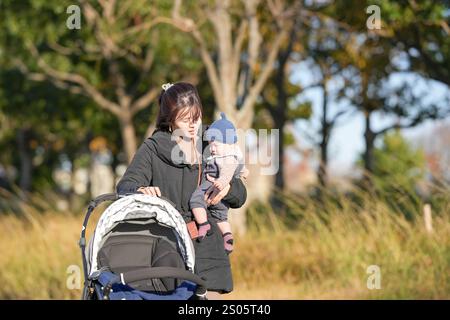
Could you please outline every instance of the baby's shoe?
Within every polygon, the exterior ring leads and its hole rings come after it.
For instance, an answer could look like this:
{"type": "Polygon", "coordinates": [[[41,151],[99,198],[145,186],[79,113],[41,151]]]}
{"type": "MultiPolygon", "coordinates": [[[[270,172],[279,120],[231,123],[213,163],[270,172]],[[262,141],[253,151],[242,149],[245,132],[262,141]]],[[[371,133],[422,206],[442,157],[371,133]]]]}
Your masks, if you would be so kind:
{"type": "Polygon", "coordinates": [[[228,255],[233,251],[233,244],[234,242],[232,233],[228,232],[227,232],[223,234],[224,244],[224,246],[225,250],[228,255]]]}
{"type": "Polygon", "coordinates": [[[210,234],[211,226],[209,222],[207,221],[200,224],[198,224],[198,236],[197,241],[202,241],[206,236],[210,234]]]}

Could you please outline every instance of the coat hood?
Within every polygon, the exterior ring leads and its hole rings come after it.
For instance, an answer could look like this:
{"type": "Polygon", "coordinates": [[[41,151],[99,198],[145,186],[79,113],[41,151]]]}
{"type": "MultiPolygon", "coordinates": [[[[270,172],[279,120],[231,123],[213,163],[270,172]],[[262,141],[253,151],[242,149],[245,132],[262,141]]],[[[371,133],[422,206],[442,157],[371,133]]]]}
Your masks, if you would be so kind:
{"type": "Polygon", "coordinates": [[[180,149],[175,140],[172,140],[172,136],[170,132],[158,130],[153,133],[151,137],[147,138],[144,142],[162,161],[172,166],[181,168],[186,166],[190,167],[190,164],[186,161],[184,153],[180,149]]]}

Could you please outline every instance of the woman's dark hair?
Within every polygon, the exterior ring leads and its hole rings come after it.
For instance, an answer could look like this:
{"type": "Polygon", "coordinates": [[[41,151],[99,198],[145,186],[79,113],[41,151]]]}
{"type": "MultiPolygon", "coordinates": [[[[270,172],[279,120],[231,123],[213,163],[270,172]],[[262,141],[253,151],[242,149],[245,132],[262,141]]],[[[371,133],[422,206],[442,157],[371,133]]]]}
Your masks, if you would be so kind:
{"type": "Polygon", "coordinates": [[[178,117],[184,117],[188,112],[192,116],[194,121],[201,117],[203,113],[202,105],[196,88],[192,84],[183,82],[178,82],[169,87],[167,90],[162,90],[159,97],[159,110],[156,125],[157,130],[169,131],[178,117]]]}

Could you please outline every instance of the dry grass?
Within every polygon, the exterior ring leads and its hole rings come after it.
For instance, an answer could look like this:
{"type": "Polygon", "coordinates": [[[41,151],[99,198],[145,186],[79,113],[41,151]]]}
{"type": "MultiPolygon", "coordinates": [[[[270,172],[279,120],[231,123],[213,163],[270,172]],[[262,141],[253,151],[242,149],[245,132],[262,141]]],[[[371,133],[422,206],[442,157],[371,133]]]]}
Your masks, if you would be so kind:
{"type": "MultiPolygon", "coordinates": [[[[338,208],[331,204],[324,209],[329,213],[321,217],[311,209],[314,204],[298,203],[294,197],[285,200],[299,217],[287,223],[276,217],[268,206],[263,208],[266,214],[262,215],[255,210],[251,211],[252,227],[246,237],[237,237],[235,251],[232,255],[232,265],[236,291],[224,297],[231,299],[450,299],[450,215],[447,207],[434,214],[434,233],[426,233],[420,211],[416,212],[416,219],[408,220],[392,211],[382,201],[372,201],[363,209],[354,207],[349,201],[341,203],[338,208]],[[366,285],[368,277],[367,270],[368,265],[378,265],[381,269],[381,290],[369,290],[366,285]]],[[[43,205],[38,208],[22,204],[22,216],[6,213],[0,216],[0,299],[78,299],[82,291],[67,289],[68,265],[82,265],[77,243],[83,217],[79,214],[63,214],[43,205]]],[[[91,227],[96,223],[93,219],[91,227]]]]}
{"type": "Polygon", "coordinates": [[[368,195],[364,195],[368,210],[357,208],[344,198],[339,200],[339,209],[335,203],[325,203],[324,208],[328,213],[321,216],[312,210],[313,203],[302,203],[302,210],[294,198],[291,204],[301,218],[297,222],[282,224],[266,206],[264,215],[251,213],[259,218],[253,219],[254,227],[246,237],[237,239],[236,254],[232,258],[234,276],[236,281],[236,291],[227,297],[238,299],[244,298],[267,299],[450,299],[450,215],[447,207],[434,214],[434,232],[430,235],[425,229],[421,212],[417,210],[411,220],[394,211],[381,201],[371,201],[368,195]],[[380,266],[381,276],[381,290],[369,290],[367,286],[368,277],[367,268],[370,264],[380,266]]]}

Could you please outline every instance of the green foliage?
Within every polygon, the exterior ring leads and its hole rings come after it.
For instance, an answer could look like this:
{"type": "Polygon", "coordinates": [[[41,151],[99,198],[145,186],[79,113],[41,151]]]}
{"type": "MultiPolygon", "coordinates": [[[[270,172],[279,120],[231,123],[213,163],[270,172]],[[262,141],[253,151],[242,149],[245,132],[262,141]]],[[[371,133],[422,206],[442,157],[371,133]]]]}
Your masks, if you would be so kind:
{"type": "Polygon", "coordinates": [[[392,132],[385,134],[383,138],[383,143],[381,147],[374,150],[375,165],[374,172],[374,181],[379,189],[388,189],[394,185],[403,189],[412,190],[420,180],[424,178],[426,162],[423,150],[413,148],[409,142],[404,138],[398,129],[392,132]]]}
{"type": "Polygon", "coordinates": [[[295,104],[291,104],[288,110],[288,119],[292,120],[303,119],[309,119],[312,115],[313,110],[312,105],[313,104],[309,101],[305,102],[295,104]]]}
{"type": "MultiPolygon", "coordinates": [[[[423,195],[419,193],[419,184],[424,182],[426,170],[426,161],[424,151],[421,149],[415,148],[404,138],[399,130],[386,133],[383,137],[381,146],[374,148],[374,172],[370,175],[371,187],[371,191],[383,200],[394,212],[398,212],[409,219],[413,218],[413,212],[419,210],[423,204],[424,200],[423,195]]],[[[426,201],[433,201],[434,206],[441,208],[445,203],[440,200],[441,191],[436,189],[436,194],[426,201]]],[[[362,180],[356,181],[356,185],[360,185],[366,188],[367,180],[363,178],[362,180]]],[[[360,168],[364,167],[362,155],[357,164],[360,168]]],[[[360,202],[359,198],[356,194],[355,201],[360,202]]]]}
{"type": "MultiPolygon", "coordinates": [[[[122,149],[123,142],[116,117],[98,107],[92,99],[56,87],[49,81],[33,82],[17,70],[18,59],[31,72],[39,71],[36,58],[30,53],[30,43],[35,46],[45,61],[54,69],[81,75],[107,98],[117,103],[115,79],[111,77],[109,69],[111,60],[116,61],[125,81],[127,91],[135,89],[137,98],[151,88],[159,88],[162,83],[186,80],[196,82],[205,107],[205,122],[211,119],[215,107],[212,91],[196,46],[190,35],[178,31],[170,25],[161,24],[149,29],[139,27],[159,16],[170,16],[173,1],[125,0],[117,1],[117,9],[122,14],[111,24],[102,16],[91,26],[86,16],[82,15],[81,30],[69,30],[66,26],[66,8],[74,3],[70,0],[53,1],[39,0],[0,0],[0,119],[2,126],[0,130],[0,150],[15,150],[17,141],[16,134],[19,128],[32,128],[32,158],[42,157],[39,150],[44,150],[44,160],[35,169],[36,181],[44,181],[58,162],[58,154],[65,153],[71,159],[76,159],[85,153],[89,139],[98,135],[106,136],[116,156],[122,149]],[[120,50],[107,59],[101,53],[102,46],[96,37],[98,30],[115,41],[120,50]],[[154,51],[154,61],[150,71],[141,78],[141,70],[128,59],[132,55],[139,61],[143,60],[148,49],[154,51]],[[131,26],[138,27],[129,32],[122,32],[131,26]]],[[[360,74],[368,77],[370,91],[364,109],[379,110],[406,118],[414,117],[416,106],[401,99],[401,106],[387,107],[385,98],[377,85],[395,70],[391,63],[392,54],[402,51],[407,53],[410,61],[409,69],[445,83],[448,78],[449,38],[445,31],[449,10],[443,1],[359,1],[355,0],[304,4],[310,11],[318,11],[314,19],[305,22],[293,48],[295,59],[305,60],[310,56],[326,64],[332,72],[339,67],[352,67],[360,70],[360,74]],[[381,6],[382,31],[367,33],[365,8],[373,3],[381,6]],[[324,15],[338,22],[333,25],[324,15]],[[307,41],[305,36],[314,35],[307,41]],[[360,36],[357,40],[351,36],[360,36]]],[[[256,107],[255,128],[271,128],[276,117],[277,96],[276,79],[272,74],[256,107]]],[[[310,103],[297,103],[295,99],[302,89],[291,83],[287,76],[283,87],[289,103],[285,116],[287,122],[297,119],[310,119],[312,111],[310,103]]],[[[181,10],[200,24],[213,59],[219,59],[218,52],[213,52],[215,47],[212,27],[198,2],[185,1],[181,10]]],[[[157,103],[153,102],[150,106],[139,112],[133,119],[138,142],[142,141],[148,126],[155,119],[157,103]]],[[[266,46],[277,34],[268,21],[270,14],[262,4],[257,13],[260,19],[263,55],[268,54],[266,46]]],[[[344,90],[354,91],[354,105],[361,105],[361,78],[350,72],[344,90]]],[[[19,168],[19,161],[17,153],[0,152],[0,162],[19,168]]],[[[244,3],[232,3],[231,16],[234,25],[238,25],[244,3]]],[[[293,142],[293,136],[286,132],[284,138],[287,145],[293,142]]],[[[92,0],[92,7],[101,13],[101,3],[92,0]]],[[[244,49],[248,44],[247,38],[243,44],[244,49]]],[[[380,176],[391,177],[381,172],[380,176]]]]}
{"type": "MultiPolygon", "coordinates": [[[[136,99],[155,86],[159,88],[162,83],[181,81],[188,75],[194,76],[203,66],[189,37],[167,25],[158,25],[151,29],[143,28],[124,34],[124,30],[134,25],[141,26],[158,14],[167,15],[173,4],[167,1],[130,0],[117,2],[116,8],[121,14],[111,25],[105,18],[99,18],[94,26],[90,24],[82,11],[81,30],[69,30],[66,26],[66,8],[74,3],[68,0],[58,1],[26,0],[22,1],[2,0],[0,14],[0,113],[2,121],[8,122],[8,126],[2,126],[0,137],[0,150],[12,150],[16,148],[16,133],[19,128],[29,128],[32,135],[30,153],[33,160],[38,157],[37,150],[45,150],[33,171],[33,181],[35,189],[41,189],[43,180],[51,181],[51,171],[59,165],[59,155],[64,153],[73,161],[88,151],[89,140],[98,134],[106,137],[116,157],[124,147],[116,116],[102,109],[89,96],[74,94],[66,89],[58,88],[46,78],[37,82],[30,80],[24,70],[31,72],[41,72],[30,46],[36,47],[42,58],[51,68],[63,72],[81,75],[109,100],[118,103],[115,79],[110,76],[110,60],[116,61],[120,72],[124,75],[125,90],[136,99]],[[102,45],[97,36],[97,29],[115,41],[120,53],[115,52],[110,59],[101,54],[102,45]],[[142,70],[133,63],[143,63],[147,50],[152,50],[154,54],[151,70],[145,74],[141,74],[142,70]],[[133,55],[136,60],[129,59],[133,55]],[[18,66],[22,66],[21,73],[18,66]]],[[[135,115],[134,122],[138,144],[142,140],[150,123],[154,121],[157,105],[156,101],[135,115]]],[[[2,164],[16,167],[20,173],[19,153],[0,152],[0,160],[2,164]]],[[[100,3],[92,2],[93,8],[101,13],[100,3]]]]}

